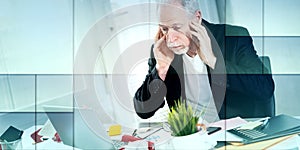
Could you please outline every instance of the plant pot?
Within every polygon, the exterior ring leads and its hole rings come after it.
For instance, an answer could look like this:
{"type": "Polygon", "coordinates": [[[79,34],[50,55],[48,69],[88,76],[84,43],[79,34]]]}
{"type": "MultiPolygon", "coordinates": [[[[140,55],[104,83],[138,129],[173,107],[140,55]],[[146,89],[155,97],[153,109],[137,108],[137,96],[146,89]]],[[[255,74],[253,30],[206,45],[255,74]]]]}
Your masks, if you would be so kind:
{"type": "Polygon", "coordinates": [[[206,132],[197,132],[195,133],[190,135],[182,136],[175,136],[172,138],[172,142],[173,148],[178,150],[187,149],[198,149],[196,150],[202,149],[200,150],[210,149],[216,146],[217,142],[212,140],[208,135],[206,132]]]}

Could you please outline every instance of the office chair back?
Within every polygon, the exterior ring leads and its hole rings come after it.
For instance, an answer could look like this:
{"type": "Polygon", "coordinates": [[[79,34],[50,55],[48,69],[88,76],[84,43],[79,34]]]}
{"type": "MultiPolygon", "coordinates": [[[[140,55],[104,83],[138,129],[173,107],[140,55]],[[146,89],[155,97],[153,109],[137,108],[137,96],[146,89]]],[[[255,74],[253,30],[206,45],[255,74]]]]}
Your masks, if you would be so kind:
{"type": "MultiPolygon", "coordinates": [[[[261,56],[259,57],[260,59],[268,70],[264,70],[264,73],[267,74],[272,74],[271,64],[270,62],[270,58],[267,56],[261,56]]],[[[267,113],[270,117],[275,116],[275,98],[274,93],[273,95],[270,99],[270,104],[269,108],[270,106],[269,110],[271,111],[267,112],[267,113]]]]}

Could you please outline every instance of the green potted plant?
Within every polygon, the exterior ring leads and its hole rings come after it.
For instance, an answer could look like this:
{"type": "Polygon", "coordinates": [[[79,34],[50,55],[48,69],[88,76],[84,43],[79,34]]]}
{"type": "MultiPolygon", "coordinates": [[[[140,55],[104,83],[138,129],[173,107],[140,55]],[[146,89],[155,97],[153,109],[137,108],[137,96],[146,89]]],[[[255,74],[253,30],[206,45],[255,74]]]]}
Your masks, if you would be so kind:
{"type": "Polygon", "coordinates": [[[175,107],[172,107],[170,112],[168,115],[168,123],[172,132],[172,136],[183,136],[192,134],[197,132],[198,131],[197,126],[199,119],[200,115],[196,115],[190,105],[186,104],[185,100],[177,100],[175,103],[175,107]]]}
{"type": "Polygon", "coordinates": [[[215,146],[216,142],[212,144],[205,142],[207,140],[208,136],[205,131],[205,126],[199,122],[200,117],[203,115],[205,110],[200,111],[202,112],[197,113],[193,110],[192,106],[188,104],[185,100],[180,99],[175,102],[175,106],[171,108],[171,110],[168,115],[168,123],[170,127],[171,133],[173,137],[172,142],[174,150],[175,149],[197,148],[205,149],[209,149],[215,146]],[[201,125],[201,130],[198,129],[199,125],[201,125]]]}

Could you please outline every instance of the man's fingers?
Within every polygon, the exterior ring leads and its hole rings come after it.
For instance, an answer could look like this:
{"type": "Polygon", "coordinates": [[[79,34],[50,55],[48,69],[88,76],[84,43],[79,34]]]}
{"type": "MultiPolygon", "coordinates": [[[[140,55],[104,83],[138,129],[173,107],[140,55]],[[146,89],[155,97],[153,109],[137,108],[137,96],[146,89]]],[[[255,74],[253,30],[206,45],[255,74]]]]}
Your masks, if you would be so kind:
{"type": "Polygon", "coordinates": [[[199,24],[194,22],[195,21],[191,21],[190,25],[195,29],[199,29],[199,24]]]}
{"type": "Polygon", "coordinates": [[[200,18],[198,22],[201,26],[202,23],[202,18],[200,18]]]}
{"type": "Polygon", "coordinates": [[[165,41],[166,35],[164,35],[157,41],[157,45],[158,43],[159,45],[165,41]]]}
{"type": "Polygon", "coordinates": [[[168,49],[168,48],[166,44],[166,35],[163,36],[163,37],[158,40],[155,44],[155,50],[156,56],[157,58],[161,58],[172,57],[172,55],[174,55],[172,51],[168,49]]]}
{"type": "MultiPolygon", "coordinates": [[[[203,40],[200,40],[204,38],[204,37],[205,36],[199,33],[194,31],[190,31],[190,33],[196,37],[199,42],[203,40]]],[[[197,39],[192,39],[195,40],[197,39]]],[[[198,41],[193,41],[196,42],[198,41]]]]}
{"type": "Polygon", "coordinates": [[[191,34],[197,37],[198,37],[199,33],[194,31],[190,31],[191,34]]]}
{"type": "Polygon", "coordinates": [[[193,21],[191,21],[190,25],[195,31],[203,33],[204,32],[205,34],[206,30],[205,27],[200,24],[196,23],[193,21]]]}

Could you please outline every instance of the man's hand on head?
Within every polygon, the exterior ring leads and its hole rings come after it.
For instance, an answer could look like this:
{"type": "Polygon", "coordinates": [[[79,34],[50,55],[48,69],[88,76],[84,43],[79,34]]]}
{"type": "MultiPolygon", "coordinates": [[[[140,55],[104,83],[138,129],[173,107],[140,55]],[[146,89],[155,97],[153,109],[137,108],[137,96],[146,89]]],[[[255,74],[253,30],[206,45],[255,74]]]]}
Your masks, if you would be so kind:
{"type": "Polygon", "coordinates": [[[202,24],[201,26],[201,20],[203,19],[200,19],[199,22],[191,21],[190,24],[190,32],[192,37],[192,41],[190,42],[194,42],[197,47],[197,52],[203,62],[213,69],[215,68],[216,60],[216,58],[212,50],[211,41],[206,29],[202,24]]]}
{"type": "Polygon", "coordinates": [[[162,80],[165,80],[166,75],[170,65],[174,58],[174,52],[173,52],[167,47],[166,42],[166,35],[162,35],[164,36],[162,37],[155,42],[154,47],[154,56],[157,62],[156,67],[157,70],[159,75],[162,80]]]}

